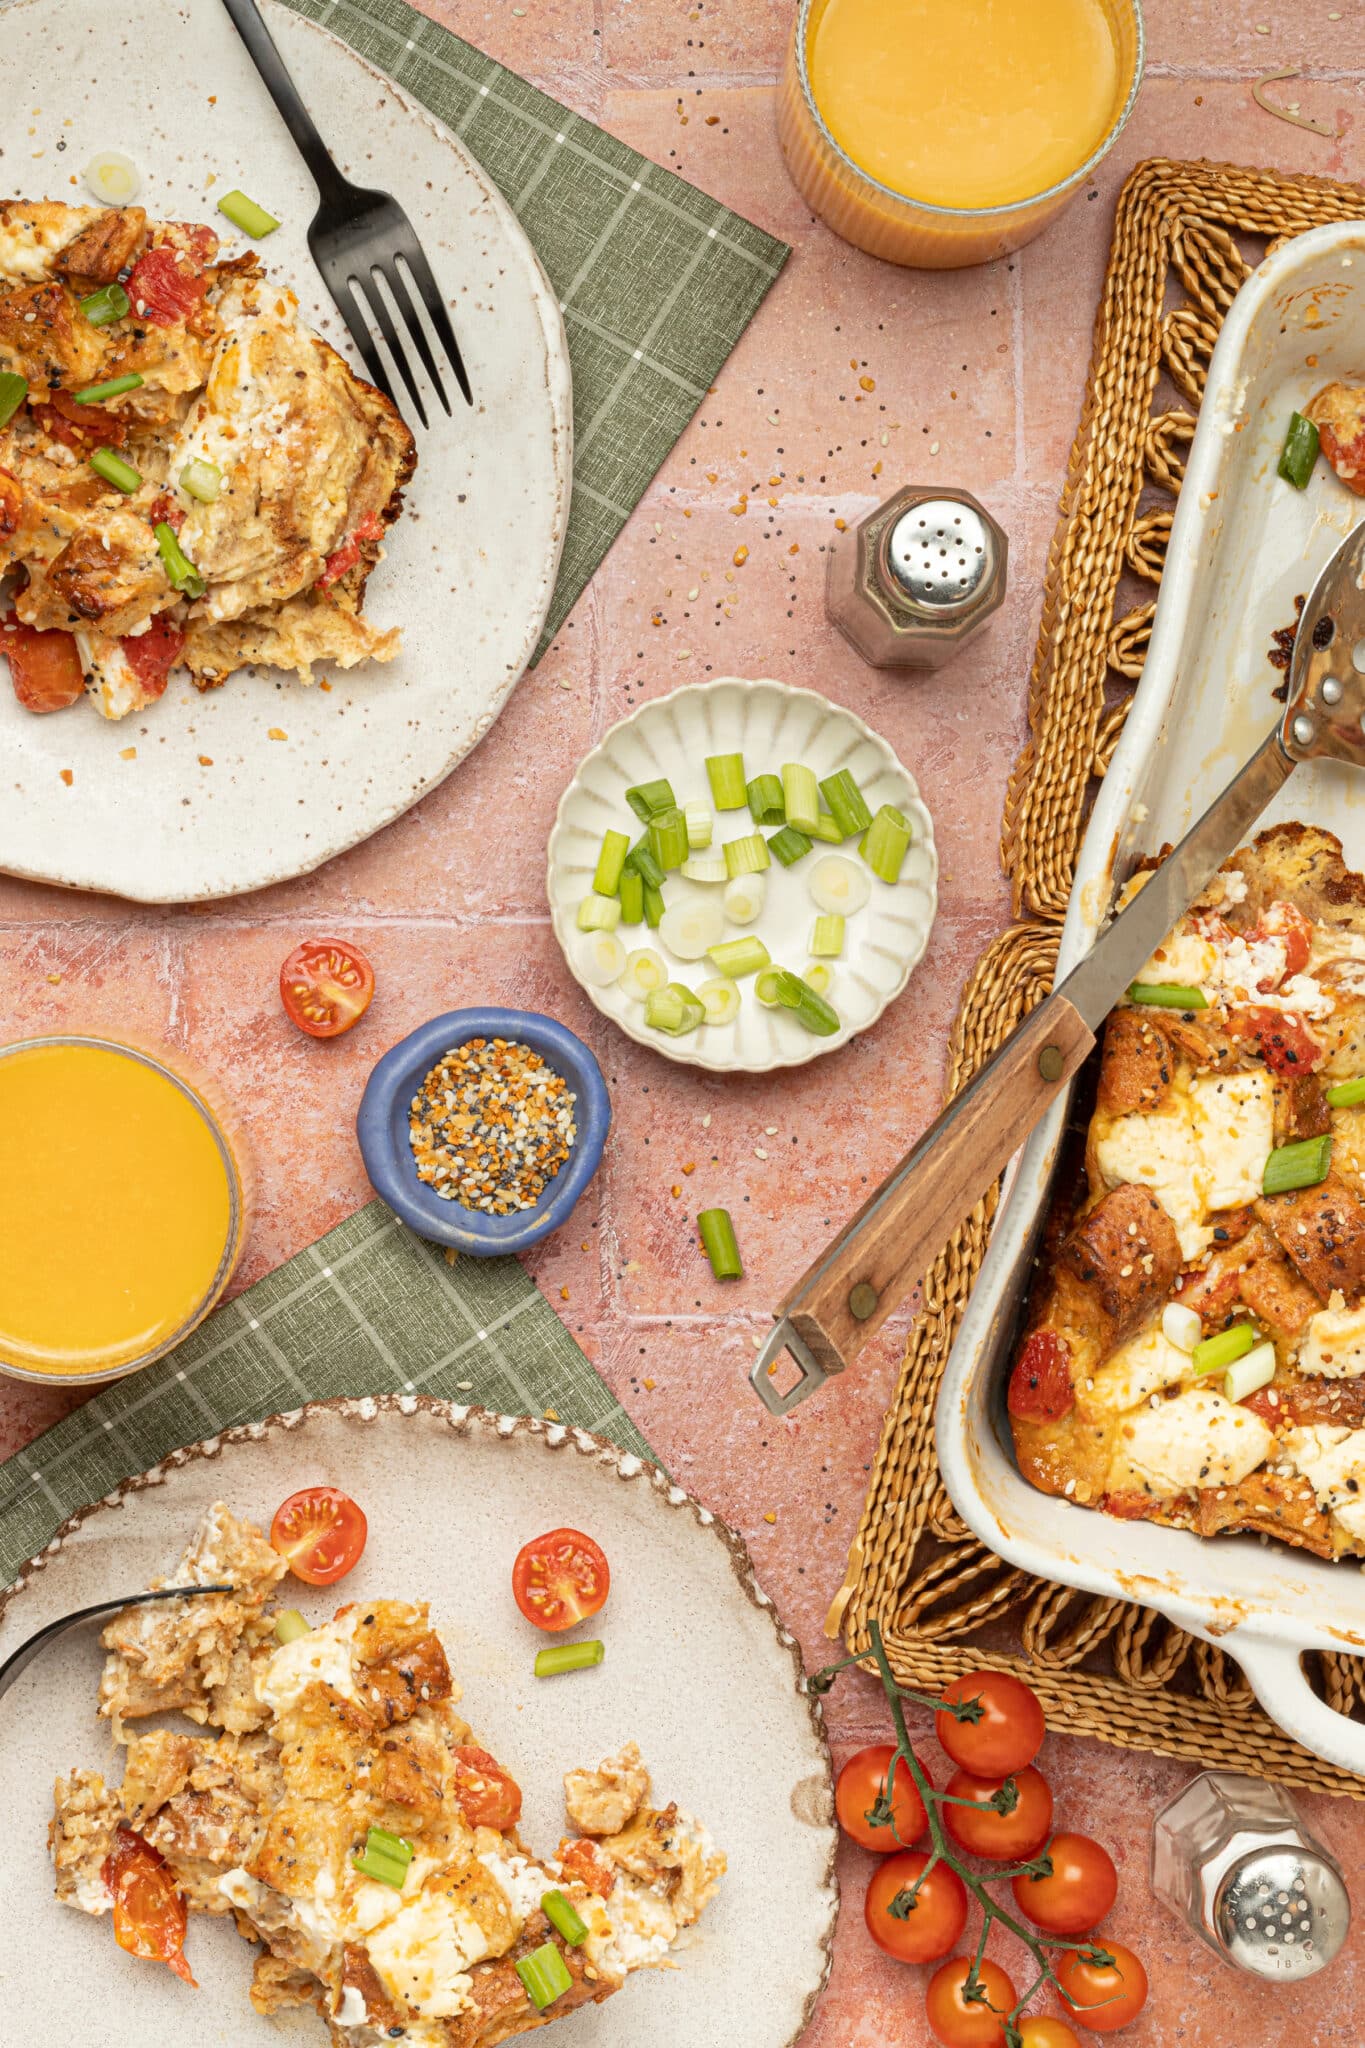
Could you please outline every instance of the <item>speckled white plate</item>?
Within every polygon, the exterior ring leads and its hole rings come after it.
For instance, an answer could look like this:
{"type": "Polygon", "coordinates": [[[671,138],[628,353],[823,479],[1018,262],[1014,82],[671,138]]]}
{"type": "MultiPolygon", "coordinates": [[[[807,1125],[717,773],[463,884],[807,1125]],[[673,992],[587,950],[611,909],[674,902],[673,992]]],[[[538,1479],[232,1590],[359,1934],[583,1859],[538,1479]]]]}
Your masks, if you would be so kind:
{"type": "MultiPolygon", "coordinates": [[[[872,1024],[903,988],[926,948],[936,909],[937,860],[931,819],[913,778],[887,743],[850,712],[814,693],[771,680],[726,679],[687,687],[646,705],[614,727],[582,764],[561,800],[549,844],[548,889],[554,929],[569,967],[597,1008],[633,1038],[676,1061],[720,1072],[762,1072],[803,1063],[832,1051],[872,1024]],[[598,989],[582,981],[574,966],[577,906],[588,892],[605,830],[641,832],[623,792],[638,782],[666,776],[680,801],[710,799],[704,761],[709,754],[741,751],[748,775],[778,771],[784,761],[804,762],[822,779],[847,766],[874,813],[883,802],[898,806],[912,822],[915,836],[896,887],[873,878],[866,908],[847,920],[845,953],[830,964],[835,980],[829,996],[841,1019],[840,1032],[824,1038],[811,1035],[789,1012],[758,1003],[752,976],[742,980],[739,1015],[727,1026],[706,1025],[678,1039],[646,1028],[643,1007],[616,985],[598,989]]],[[[765,942],[774,962],[799,974],[807,961],[815,912],[806,879],[819,856],[844,850],[857,861],[856,844],[844,849],[819,844],[790,870],[772,861],[763,915],[751,926],[726,928],[726,939],[753,933],[765,942]]],[[[755,829],[747,810],[716,814],[713,847],[755,829]]],[[[709,962],[680,962],[665,954],[677,980],[694,988],[715,974],[709,962]]],[[[668,904],[718,892],[717,885],[696,885],[670,874],[664,893],[668,904]]],[[[618,931],[628,950],[648,945],[663,953],[656,933],[643,926],[618,931]]]]}
{"type": "MultiPolygon", "coordinates": [[[[799,1655],[757,1587],[743,1542],[663,1476],[595,1437],[539,1421],[500,1419],[409,1396],[321,1405],[196,1444],[73,1519],[0,1607],[0,1659],[50,1619],[144,1585],[175,1562],[202,1509],[218,1498],[261,1523],[298,1486],[333,1482],[354,1494],[369,1515],[368,1549],[342,1589],[290,1593],[310,1620],[326,1619],[344,1597],[426,1598],[454,1657],[468,1720],[524,1787],[524,1835],[551,1850],[563,1834],[562,1771],[638,1739],[658,1792],[703,1817],[730,1858],[727,1876],[672,1971],[638,1973],[613,1998],[568,2022],[574,2048],[635,2048],[646,2040],[681,2048],[789,2048],[803,2030],[827,1973],[837,1899],[830,1767],[818,1703],[803,1693],[799,1655]],[[565,1523],[593,1532],[613,1565],[612,1593],[598,1625],[607,1653],[602,1667],[549,1682],[534,1680],[531,1659],[546,1639],[518,1615],[509,1590],[512,1559],[527,1537],[565,1523]]],[[[0,1810],[5,1816],[5,1853],[0,1859],[0,2000],[5,2040],[45,2048],[100,2042],[182,2048],[323,2048],[324,2026],[312,2013],[259,2018],[246,1998],[253,1952],[224,1922],[193,1918],[186,1947],[200,1991],[119,1951],[109,1926],[56,1904],[45,1846],[54,1774],[78,1763],[121,1774],[94,1706],[101,1656],[96,1639],[81,1631],[48,1649],[0,1702],[0,1810]]]]}
{"type": "MultiPolygon", "coordinates": [[[[366,599],[378,627],[403,626],[405,647],[396,662],[331,674],[329,693],[245,672],[203,697],[182,677],[149,710],[112,725],[85,704],[46,718],[24,713],[0,678],[0,867],[37,879],[161,902],[225,896],[300,875],[378,830],[449,773],[487,731],[532,654],[550,601],[568,507],[571,461],[570,375],[557,301],[520,227],[489,181],[453,136],[328,32],[264,0],[268,24],[343,168],[360,183],[392,190],[409,212],[448,299],[477,402],[418,435],[419,468],[366,599]]],[[[98,0],[19,0],[0,9],[7,85],[0,97],[0,190],[22,196],[84,200],[74,181],[97,148],[124,148],[144,173],[142,200],[154,217],[208,220],[222,229],[229,251],[245,244],[215,212],[217,193],[240,185],[283,222],[259,248],[267,267],[297,290],[305,318],[359,365],[306,247],[317,195],[219,0],[159,0],[150,14],[98,0]]]]}

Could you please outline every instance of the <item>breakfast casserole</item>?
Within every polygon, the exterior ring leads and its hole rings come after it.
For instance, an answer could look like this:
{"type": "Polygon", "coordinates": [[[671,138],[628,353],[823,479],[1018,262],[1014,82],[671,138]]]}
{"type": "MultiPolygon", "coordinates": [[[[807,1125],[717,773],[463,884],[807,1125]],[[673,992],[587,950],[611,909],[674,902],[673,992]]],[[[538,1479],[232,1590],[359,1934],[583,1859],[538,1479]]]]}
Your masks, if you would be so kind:
{"type": "Polygon", "coordinates": [[[95,1916],[112,1911],[120,1943],[190,1976],[180,1944],[140,1947],[119,1924],[119,1867],[141,1857],[148,1884],[160,1878],[184,1911],[229,1916],[257,1950],[250,1998],[260,2014],[312,2006],[326,2022],[334,2048],[372,2048],[399,2040],[415,2048],[490,2048],[612,1995],[632,1970],[667,1965],[672,1946],[712,1897],[726,1864],[702,1826],[674,1805],[657,1807],[636,1746],[563,1778],[569,1832],[551,1857],[536,1857],[516,1832],[522,1796],[513,1778],[470,1734],[442,1642],[424,1604],[382,1599],[350,1603],[316,1629],[272,1604],[286,1562],[259,1531],[218,1504],[208,1511],[170,1585],[232,1583],[232,1593],[127,1609],[108,1625],[98,1707],[127,1751],[119,1787],[82,1768],[58,1780],[49,1838],[59,1900],[95,1916]],[[204,1735],[129,1725],[174,1710],[205,1729],[204,1735]]]}
{"type": "Polygon", "coordinates": [[[0,205],[0,570],[13,573],[13,617],[0,630],[19,701],[32,711],[55,711],[85,693],[106,717],[119,719],[157,699],[177,665],[203,690],[248,665],[283,670],[309,683],[319,662],[342,668],[398,653],[399,632],[376,630],[361,613],[366,582],[416,463],[413,441],[393,405],[300,322],[295,294],[267,276],[254,252],[225,258],[209,226],[149,221],[144,210],[12,200],[0,205]]]}
{"type": "Polygon", "coordinates": [[[1062,1172],[1007,1400],[1020,1470],[1040,1489],[1116,1516],[1173,1524],[1208,1536],[1240,1530],[1277,1537],[1320,1556],[1365,1555],[1365,880],[1346,869],[1339,840],[1318,828],[1283,823],[1236,853],[1145,966],[1105,1028],[1096,1101],[1077,1172],[1062,1172]]]}

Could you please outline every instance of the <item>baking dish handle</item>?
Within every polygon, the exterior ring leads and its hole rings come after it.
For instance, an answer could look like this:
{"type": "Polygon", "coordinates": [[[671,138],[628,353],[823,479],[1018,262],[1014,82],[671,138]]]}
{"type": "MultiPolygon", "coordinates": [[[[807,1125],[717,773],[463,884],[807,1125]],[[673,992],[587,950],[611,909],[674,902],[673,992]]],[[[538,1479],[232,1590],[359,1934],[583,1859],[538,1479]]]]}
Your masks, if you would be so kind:
{"type": "Polygon", "coordinates": [[[1314,1692],[1301,1666],[1302,1651],[1292,1645],[1234,1638],[1225,1645],[1246,1676],[1260,1704],[1276,1725],[1316,1756],[1354,1774],[1365,1776],[1365,1725],[1337,1712],[1314,1692]]]}

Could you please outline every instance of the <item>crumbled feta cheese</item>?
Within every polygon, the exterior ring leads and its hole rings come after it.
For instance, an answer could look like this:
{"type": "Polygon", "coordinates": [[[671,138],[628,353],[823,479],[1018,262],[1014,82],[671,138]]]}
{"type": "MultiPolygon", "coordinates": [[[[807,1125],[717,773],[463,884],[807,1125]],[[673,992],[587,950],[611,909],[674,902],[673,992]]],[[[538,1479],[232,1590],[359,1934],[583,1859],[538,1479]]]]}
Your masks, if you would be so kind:
{"type": "Polygon", "coordinates": [[[1365,1306],[1352,1309],[1330,1307],[1314,1314],[1308,1321],[1298,1356],[1299,1371],[1325,1378],[1346,1378],[1365,1373],[1365,1306]]]}
{"type": "Polygon", "coordinates": [[[1355,1541],[1365,1540],[1365,1429],[1352,1430],[1320,1425],[1289,1430],[1282,1442],[1282,1455],[1291,1468],[1303,1476],[1312,1487],[1320,1510],[1331,1514],[1342,1530],[1355,1541]]]}
{"type": "Polygon", "coordinates": [[[1179,1383],[1192,1369],[1189,1353],[1171,1343],[1159,1326],[1145,1332],[1121,1347],[1094,1376],[1091,1386],[1095,1400],[1103,1406],[1122,1411],[1138,1406],[1167,1387],[1179,1383]]]}
{"type": "Polygon", "coordinates": [[[1211,1388],[1197,1387],[1157,1406],[1138,1409],[1122,1424],[1126,1457],[1136,1473],[1160,1495],[1170,1495],[1194,1488],[1234,1484],[1263,1463],[1274,1441],[1272,1432],[1254,1412],[1231,1402],[1211,1388]]]}

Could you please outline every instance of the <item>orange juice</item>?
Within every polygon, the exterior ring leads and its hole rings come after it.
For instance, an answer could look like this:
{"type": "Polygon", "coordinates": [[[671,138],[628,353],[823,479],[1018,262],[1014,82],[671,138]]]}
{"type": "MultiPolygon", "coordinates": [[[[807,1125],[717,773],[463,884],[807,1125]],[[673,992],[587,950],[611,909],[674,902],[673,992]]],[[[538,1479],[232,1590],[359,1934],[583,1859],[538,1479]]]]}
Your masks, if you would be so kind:
{"type": "Polygon", "coordinates": [[[0,1365],[24,1374],[104,1378],[155,1356],[191,1327],[221,1290],[231,1269],[241,1224],[240,1190],[231,1157],[202,1100],[186,1083],[134,1049],[96,1040],[50,1039],[0,1051],[0,1365]]]}

